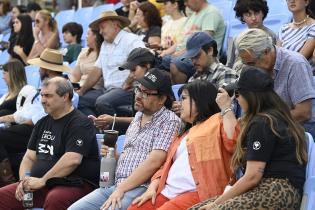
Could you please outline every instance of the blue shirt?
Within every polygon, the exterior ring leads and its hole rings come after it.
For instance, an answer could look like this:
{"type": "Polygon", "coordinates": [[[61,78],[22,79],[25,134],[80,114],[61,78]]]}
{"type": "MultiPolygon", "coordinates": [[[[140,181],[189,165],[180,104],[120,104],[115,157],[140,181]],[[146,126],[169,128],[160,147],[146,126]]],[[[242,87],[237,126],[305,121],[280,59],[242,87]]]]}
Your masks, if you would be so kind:
{"type": "Polygon", "coordinates": [[[312,115],[310,120],[305,123],[315,123],[315,83],[313,79],[313,76],[311,67],[307,60],[300,54],[280,47],[276,47],[276,60],[274,68],[275,71],[274,88],[275,91],[289,107],[290,109],[294,109],[295,105],[296,105],[306,100],[311,99],[312,101],[312,115]]]}

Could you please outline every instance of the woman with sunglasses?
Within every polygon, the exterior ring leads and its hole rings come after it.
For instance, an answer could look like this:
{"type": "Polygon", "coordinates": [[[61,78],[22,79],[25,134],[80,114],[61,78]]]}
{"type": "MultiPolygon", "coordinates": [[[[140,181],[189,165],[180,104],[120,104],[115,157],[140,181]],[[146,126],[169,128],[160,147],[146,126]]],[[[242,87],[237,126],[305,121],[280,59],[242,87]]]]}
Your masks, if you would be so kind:
{"type": "Polygon", "coordinates": [[[25,66],[27,63],[27,58],[32,48],[34,41],[34,39],[32,29],[32,20],[30,16],[26,14],[22,14],[17,16],[18,17],[13,20],[13,30],[15,35],[13,39],[11,40],[10,45],[8,49],[8,53],[10,54],[12,58],[16,58],[19,59],[25,66]]]}
{"type": "MultiPolygon", "coordinates": [[[[234,170],[241,168],[244,175],[228,190],[218,197],[212,198],[193,207],[189,210],[230,209],[236,210],[241,209],[281,209],[292,210],[299,209],[305,178],[305,170],[307,158],[305,136],[304,131],[300,124],[293,120],[288,107],[273,90],[273,81],[271,77],[263,72],[253,67],[244,69],[236,86],[237,90],[235,95],[244,112],[244,115],[241,120],[241,131],[237,141],[236,150],[232,158],[231,165],[234,170]]],[[[226,93],[222,93],[217,97],[224,98],[229,98],[226,93]]]]}
{"type": "Polygon", "coordinates": [[[60,43],[59,42],[59,37],[56,20],[54,20],[49,11],[45,10],[41,10],[36,14],[35,19],[35,26],[33,29],[34,43],[31,51],[28,57],[28,59],[39,57],[43,50],[47,48],[54,49],[58,49],[60,43]]]}
{"type": "Polygon", "coordinates": [[[146,210],[156,209],[163,210],[178,210],[185,209],[207,198],[221,194],[233,175],[229,167],[230,159],[233,153],[235,144],[235,139],[238,133],[237,124],[234,114],[230,108],[231,101],[227,101],[220,103],[220,107],[216,104],[217,90],[210,82],[198,80],[191,83],[185,84],[179,91],[181,99],[181,111],[180,116],[186,125],[182,132],[174,139],[169,149],[166,161],[164,165],[153,177],[150,185],[145,193],[133,201],[133,205],[128,208],[128,210],[137,210],[141,209],[146,210]],[[220,115],[220,108],[223,110],[220,115]]]}

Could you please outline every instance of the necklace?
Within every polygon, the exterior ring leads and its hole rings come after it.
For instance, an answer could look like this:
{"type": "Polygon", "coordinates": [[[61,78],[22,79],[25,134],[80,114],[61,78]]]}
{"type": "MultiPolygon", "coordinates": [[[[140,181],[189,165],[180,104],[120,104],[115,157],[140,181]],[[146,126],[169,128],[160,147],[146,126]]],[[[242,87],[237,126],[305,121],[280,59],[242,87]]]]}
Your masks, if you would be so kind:
{"type": "Polygon", "coordinates": [[[299,22],[295,22],[293,18],[293,22],[292,23],[297,26],[301,25],[305,23],[309,17],[309,16],[308,14],[305,18],[304,20],[303,18],[303,20],[299,22]]]}

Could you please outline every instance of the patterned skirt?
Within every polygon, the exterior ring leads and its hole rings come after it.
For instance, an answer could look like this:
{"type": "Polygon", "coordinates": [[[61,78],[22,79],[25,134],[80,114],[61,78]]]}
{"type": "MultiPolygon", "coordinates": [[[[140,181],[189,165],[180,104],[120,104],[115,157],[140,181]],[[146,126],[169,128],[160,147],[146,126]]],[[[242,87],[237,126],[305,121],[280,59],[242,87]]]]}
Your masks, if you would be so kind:
{"type": "MultiPolygon", "coordinates": [[[[298,190],[290,184],[290,182],[286,179],[267,178],[263,178],[259,185],[251,190],[241,195],[228,200],[214,208],[214,210],[297,210],[300,208],[301,196],[298,190]]],[[[217,197],[215,197],[202,202],[193,206],[188,210],[196,210],[203,206],[215,201],[217,197]]]]}

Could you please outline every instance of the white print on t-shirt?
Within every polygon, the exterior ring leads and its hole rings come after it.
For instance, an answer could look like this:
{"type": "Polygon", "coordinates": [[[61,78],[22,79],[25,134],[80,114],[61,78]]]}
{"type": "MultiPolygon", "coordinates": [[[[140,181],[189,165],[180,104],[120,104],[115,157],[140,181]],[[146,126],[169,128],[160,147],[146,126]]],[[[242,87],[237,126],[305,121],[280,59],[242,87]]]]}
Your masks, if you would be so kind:
{"type": "Polygon", "coordinates": [[[43,132],[41,141],[42,141],[46,142],[50,140],[53,141],[55,138],[54,134],[53,136],[51,132],[52,131],[48,131],[44,130],[44,132],[43,132]]]}
{"type": "Polygon", "coordinates": [[[50,153],[48,154],[53,155],[54,147],[52,145],[48,145],[39,143],[38,148],[38,153],[43,153],[45,154],[50,153]]]}
{"type": "Polygon", "coordinates": [[[259,141],[255,141],[253,144],[253,149],[255,150],[259,150],[261,146],[261,143],[259,141]]]}
{"type": "Polygon", "coordinates": [[[77,147],[78,146],[82,146],[83,144],[83,140],[80,139],[76,140],[77,147]]]}

